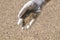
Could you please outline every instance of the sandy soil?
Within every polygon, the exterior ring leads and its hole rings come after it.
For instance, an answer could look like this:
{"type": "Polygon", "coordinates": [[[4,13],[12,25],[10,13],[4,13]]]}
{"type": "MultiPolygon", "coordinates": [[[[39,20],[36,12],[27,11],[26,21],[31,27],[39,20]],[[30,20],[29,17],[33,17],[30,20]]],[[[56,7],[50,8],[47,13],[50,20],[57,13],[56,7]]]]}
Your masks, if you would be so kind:
{"type": "Polygon", "coordinates": [[[17,25],[17,19],[18,21],[17,15],[22,6],[29,0],[0,0],[0,40],[60,40],[60,0],[52,0],[48,3],[46,4],[41,13],[34,24],[33,24],[31,28],[27,30],[22,30],[20,26],[17,25]]]}

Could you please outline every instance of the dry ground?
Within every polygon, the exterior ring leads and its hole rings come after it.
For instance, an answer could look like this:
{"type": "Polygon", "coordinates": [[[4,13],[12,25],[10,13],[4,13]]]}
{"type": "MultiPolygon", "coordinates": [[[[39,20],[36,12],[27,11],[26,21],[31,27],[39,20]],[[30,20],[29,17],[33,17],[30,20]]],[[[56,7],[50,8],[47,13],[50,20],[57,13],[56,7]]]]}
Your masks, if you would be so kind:
{"type": "Polygon", "coordinates": [[[37,19],[38,20],[34,23],[36,24],[33,24],[33,25],[30,29],[26,30],[22,30],[21,27],[20,28],[17,24],[17,18],[18,20],[17,15],[18,13],[21,8],[28,0],[0,0],[0,40],[60,40],[60,0],[51,0],[50,2],[46,4],[41,13],[37,19]]]}

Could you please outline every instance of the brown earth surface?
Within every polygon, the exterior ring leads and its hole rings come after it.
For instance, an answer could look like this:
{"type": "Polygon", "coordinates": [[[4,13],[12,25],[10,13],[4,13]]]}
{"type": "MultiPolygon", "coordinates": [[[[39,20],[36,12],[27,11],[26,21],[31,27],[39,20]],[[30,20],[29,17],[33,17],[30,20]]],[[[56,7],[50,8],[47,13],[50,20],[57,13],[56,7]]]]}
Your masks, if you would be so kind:
{"type": "Polygon", "coordinates": [[[22,30],[20,26],[17,25],[17,19],[18,21],[17,15],[19,11],[26,2],[30,0],[0,0],[0,40],[60,40],[60,0],[52,0],[48,3],[46,4],[44,8],[43,8],[41,13],[34,24],[33,24],[31,28],[27,30],[22,30]]]}

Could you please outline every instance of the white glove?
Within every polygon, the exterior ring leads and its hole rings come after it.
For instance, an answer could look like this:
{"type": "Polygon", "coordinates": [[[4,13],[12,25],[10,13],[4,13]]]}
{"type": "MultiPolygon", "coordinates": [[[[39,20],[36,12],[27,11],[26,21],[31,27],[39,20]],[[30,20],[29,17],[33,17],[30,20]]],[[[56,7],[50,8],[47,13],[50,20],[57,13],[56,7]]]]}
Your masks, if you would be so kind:
{"type": "MultiPolygon", "coordinates": [[[[36,1],[32,0],[28,2],[27,2],[22,8],[19,12],[18,16],[19,20],[18,21],[18,25],[23,25],[22,21],[23,23],[23,19],[21,18],[24,13],[28,10],[35,10],[35,12],[40,12],[41,11],[40,6],[41,5],[43,1],[42,0],[34,0],[36,1]],[[37,2],[38,1],[40,2],[40,4],[37,2]]],[[[36,19],[31,19],[33,20],[29,23],[30,24],[25,27],[29,28],[30,27],[35,20],[36,19]]],[[[23,27],[22,28],[23,30],[23,27]]]]}

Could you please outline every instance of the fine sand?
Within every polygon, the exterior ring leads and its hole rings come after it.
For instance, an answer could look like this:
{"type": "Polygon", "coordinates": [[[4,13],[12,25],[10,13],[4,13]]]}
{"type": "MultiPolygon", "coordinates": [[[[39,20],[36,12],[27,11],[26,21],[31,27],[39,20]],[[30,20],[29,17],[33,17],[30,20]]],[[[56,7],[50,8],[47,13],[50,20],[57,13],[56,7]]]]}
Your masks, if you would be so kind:
{"type": "Polygon", "coordinates": [[[26,30],[22,30],[20,26],[17,25],[18,16],[17,18],[17,16],[19,11],[26,2],[30,0],[0,0],[0,40],[60,40],[60,0],[49,0],[51,1],[47,3],[43,8],[41,13],[38,17],[36,21],[31,27],[30,29],[26,30]]]}

